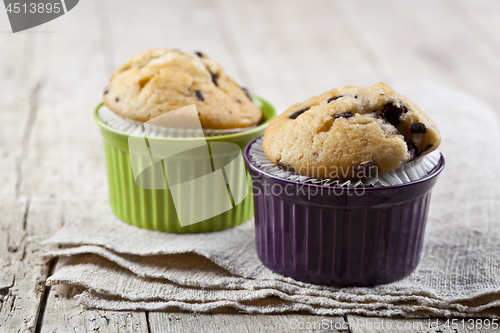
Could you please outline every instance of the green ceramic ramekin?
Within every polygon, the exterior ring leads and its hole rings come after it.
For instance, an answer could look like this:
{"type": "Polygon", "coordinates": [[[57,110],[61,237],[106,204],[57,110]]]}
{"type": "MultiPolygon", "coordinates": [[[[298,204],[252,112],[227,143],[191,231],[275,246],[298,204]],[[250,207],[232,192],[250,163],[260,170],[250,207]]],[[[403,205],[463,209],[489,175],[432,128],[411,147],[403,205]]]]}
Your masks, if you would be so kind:
{"type": "MultiPolygon", "coordinates": [[[[225,212],[214,217],[182,227],[179,221],[173,199],[169,188],[163,189],[148,189],[140,187],[136,184],[131,163],[128,144],[130,134],[110,127],[99,118],[98,112],[102,104],[95,110],[94,117],[103,135],[109,185],[110,203],[115,214],[124,221],[139,227],[163,231],[184,233],[205,232],[219,230],[235,226],[245,221],[253,216],[253,197],[251,193],[251,181],[247,171],[247,181],[249,193],[243,201],[225,212]]],[[[253,96],[261,105],[263,116],[263,122],[258,126],[242,132],[232,134],[202,138],[170,138],[148,137],[149,144],[153,141],[174,143],[188,140],[189,141],[205,140],[209,143],[214,142],[227,142],[237,144],[242,151],[249,142],[262,135],[270,120],[275,117],[276,113],[272,105],[259,97],[253,96]]],[[[204,209],[203,204],[193,207],[194,210],[204,209]]],[[[216,162],[217,156],[211,155],[213,161],[216,162]]],[[[192,164],[197,163],[194,159],[192,164]]]]}

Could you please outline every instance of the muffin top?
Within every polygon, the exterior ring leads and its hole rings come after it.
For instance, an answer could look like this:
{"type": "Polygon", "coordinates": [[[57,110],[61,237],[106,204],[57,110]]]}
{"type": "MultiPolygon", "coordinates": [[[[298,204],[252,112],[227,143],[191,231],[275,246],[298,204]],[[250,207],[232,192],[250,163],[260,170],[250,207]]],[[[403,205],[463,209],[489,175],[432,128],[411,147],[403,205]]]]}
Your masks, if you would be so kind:
{"type": "Polygon", "coordinates": [[[104,91],[104,104],[115,113],[130,119],[143,122],[173,110],[190,105],[195,104],[197,109],[201,124],[204,129],[222,129],[243,128],[255,125],[262,119],[262,113],[259,107],[255,104],[246,90],[242,88],[226,74],[222,67],[207,56],[199,52],[191,53],[165,49],[153,49],[135,55],[127,62],[114,71],[104,91]]]}
{"type": "Polygon", "coordinates": [[[275,164],[293,169],[298,173],[314,177],[342,179],[369,177],[396,169],[405,163],[435,150],[440,143],[440,133],[435,123],[415,104],[382,82],[363,88],[350,86],[334,89],[292,106],[282,114],[271,121],[264,134],[263,149],[268,158],[275,164]]]}

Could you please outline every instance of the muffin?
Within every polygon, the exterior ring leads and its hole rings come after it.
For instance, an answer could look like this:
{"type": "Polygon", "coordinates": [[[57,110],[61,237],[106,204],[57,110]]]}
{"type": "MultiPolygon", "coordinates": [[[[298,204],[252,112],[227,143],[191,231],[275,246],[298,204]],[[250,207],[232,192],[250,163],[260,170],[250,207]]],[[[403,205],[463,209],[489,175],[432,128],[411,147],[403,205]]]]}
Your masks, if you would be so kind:
{"type": "Polygon", "coordinates": [[[253,139],[262,135],[268,123],[275,115],[274,108],[263,99],[251,95],[232,80],[218,64],[201,52],[189,53],[174,50],[155,49],[138,54],[115,71],[104,89],[104,103],[97,107],[94,117],[103,134],[110,194],[110,204],[116,215],[124,221],[137,226],[156,230],[174,232],[204,232],[224,229],[240,224],[253,216],[253,198],[248,194],[250,189],[249,176],[244,164],[242,150],[253,139]]]}
{"type": "Polygon", "coordinates": [[[117,114],[136,121],[146,122],[158,116],[183,107],[195,104],[201,124],[204,129],[221,129],[246,128],[258,124],[262,118],[262,111],[254,102],[246,89],[242,88],[228,76],[222,67],[202,52],[190,53],[165,49],[153,49],[138,54],[114,71],[104,91],[104,104],[111,110],[117,114]]]}
{"type": "Polygon", "coordinates": [[[262,138],[256,139],[246,147],[244,154],[253,182],[256,249],[260,260],[268,269],[303,282],[334,286],[370,286],[392,282],[405,277],[413,271],[419,263],[432,188],[444,166],[444,159],[439,152],[432,153],[440,144],[440,136],[436,124],[413,103],[382,82],[365,88],[348,87],[332,90],[293,106],[271,122],[262,138]],[[427,162],[432,159],[429,169],[417,177],[415,172],[403,182],[395,185],[365,183],[351,177],[368,177],[371,170],[397,174],[420,162],[427,162]],[[309,177],[352,178],[345,182],[332,182],[328,179],[314,179],[303,181],[309,177]],[[262,164],[255,161],[264,159],[268,161],[262,164]]]}
{"type": "Polygon", "coordinates": [[[414,103],[382,82],[364,88],[350,87],[337,88],[294,105],[270,122],[264,136],[263,150],[273,163],[296,171],[301,174],[324,178],[352,178],[363,177],[376,173],[382,173],[397,169],[405,163],[434,151],[440,145],[440,135],[436,124],[414,103]]]}

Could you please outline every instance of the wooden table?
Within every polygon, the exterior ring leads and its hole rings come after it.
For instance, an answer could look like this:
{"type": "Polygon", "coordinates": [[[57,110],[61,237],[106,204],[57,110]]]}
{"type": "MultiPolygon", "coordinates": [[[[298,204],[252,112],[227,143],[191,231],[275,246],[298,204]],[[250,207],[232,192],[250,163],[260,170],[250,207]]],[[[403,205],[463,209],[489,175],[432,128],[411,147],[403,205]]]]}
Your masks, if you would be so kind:
{"type": "MultiPolygon", "coordinates": [[[[494,106],[500,102],[500,2],[496,0],[389,0],[227,1],[223,0],[159,1],[86,0],[60,19],[22,33],[12,34],[4,10],[0,13],[0,331],[11,332],[119,331],[234,332],[298,331],[324,319],[344,325],[329,331],[358,332],[423,332],[410,323],[422,323],[425,332],[454,332],[448,327],[429,328],[429,320],[410,321],[350,316],[331,318],[297,314],[268,316],[227,313],[210,314],[126,312],[85,310],[65,295],[76,292],[62,287],[46,287],[44,281],[57,267],[57,262],[44,262],[39,256],[41,247],[27,240],[31,237],[52,234],[67,221],[84,212],[92,202],[107,195],[107,184],[101,136],[92,118],[93,108],[100,102],[103,89],[113,69],[137,52],[154,47],[172,47],[205,52],[221,63],[233,77],[273,103],[280,112],[293,103],[335,87],[351,84],[361,86],[380,81],[392,84],[405,81],[433,81],[468,91],[494,106]],[[374,326],[345,328],[345,322],[353,323],[362,319],[374,326]],[[382,321],[394,323],[393,329],[376,329],[382,321]],[[395,326],[398,321],[409,324],[403,328],[395,326]]],[[[462,330],[457,332],[489,332],[494,330],[462,330]]]]}

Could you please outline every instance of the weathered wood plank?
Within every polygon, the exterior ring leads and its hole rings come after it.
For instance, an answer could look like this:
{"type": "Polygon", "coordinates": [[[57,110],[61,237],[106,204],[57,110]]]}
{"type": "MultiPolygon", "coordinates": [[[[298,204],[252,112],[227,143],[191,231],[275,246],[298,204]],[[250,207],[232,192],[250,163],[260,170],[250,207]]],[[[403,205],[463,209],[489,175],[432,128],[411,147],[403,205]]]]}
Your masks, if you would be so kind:
{"type": "Polygon", "coordinates": [[[52,27],[57,33],[43,35],[43,42],[36,51],[36,65],[44,68],[44,87],[43,92],[38,99],[37,114],[32,127],[32,138],[29,144],[29,152],[23,161],[22,172],[23,176],[19,186],[19,195],[26,196],[57,198],[61,200],[82,201],[86,198],[96,198],[96,194],[106,197],[106,175],[104,171],[102,141],[97,127],[93,120],[93,111],[101,99],[102,88],[106,81],[104,71],[103,56],[99,57],[100,51],[99,37],[94,23],[93,2],[79,4],[72,14],[72,24],[55,20],[52,27]],[[95,55],[88,58],[88,54],[95,55]]]}
{"type": "Polygon", "coordinates": [[[0,74],[2,78],[0,82],[0,176],[0,198],[5,197],[9,198],[15,195],[19,182],[22,157],[26,152],[30,130],[29,116],[31,112],[32,101],[30,92],[33,88],[29,79],[31,66],[25,66],[32,56],[32,44],[34,40],[33,36],[24,35],[13,38],[5,34],[0,34],[0,43],[3,47],[0,53],[0,74]]]}
{"type": "Polygon", "coordinates": [[[476,0],[472,1],[464,0],[441,0],[454,16],[466,27],[470,30],[472,34],[494,53],[500,58],[500,22],[499,18],[500,8],[500,2],[493,0],[476,0]]]}
{"type": "Polygon", "coordinates": [[[234,313],[202,314],[152,312],[148,314],[151,332],[176,332],[180,333],[201,332],[212,332],[229,333],[236,332],[247,333],[270,332],[303,332],[307,331],[322,332],[347,332],[347,326],[344,320],[338,317],[331,317],[295,314],[279,315],[246,315],[234,313]]]}
{"type": "Polygon", "coordinates": [[[242,58],[242,64],[246,66],[255,92],[269,99],[277,108],[280,113],[293,104],[316,94],[344,85],[366,85],[386,78],[381,68],[376,67],[367,60],[364,50],[360,49],[341,22],[331,17],[329,13],[330,9],[324,2],[316,0],[304,2],[294,2],[292,6],[289,1],[255,1],[242,3],[219,0],[214,0],[218,12],[217,20],[221,22],[213,25],[234,44],[242,58]]]}
{"type": "MultiPolygon", "coordinates": [[[[351,315],[347,315],[347,322],[352,333],[394,332],[403,333],[428,332],[429,333],[476,333],[499,332],[500,328],[496,325],[492,325],[491,319],[476,319],[448,318],[416,319],[394,318],[374,318],[351,315]]],[[[494,321],[498,324],[498,321],[494,321]]]]}
{"type": "MultiPolygon", "coordinates": [[[[233,78],[242,84],[249,85],[248,78],[245,73],[245,69],[240,66],[239,60],[232,49],[226,43],[225,36],[221,34],[214,24],[219,20],[219,13],[215,10],[211,1],[197,0],[187,2],[183,1],[168,1],[154,0],[141,3],[141,8],[139,12],[135,6],[123,6],[120,0],[108,0],[108,7],[114,9],[107,22],[105,15],[100,14],[102,22],[99,23],[100,31],[103,41],[112,52],[107,51],[106,57],[112,56],[113,69],[126,61],[135,54],[153,48],[175,48],[185,51],[201,51],[207,54],[220,63],[233,78]],[[141,29],[137,29],[137,25],[141,25],[141,29]],[[105,27],[106,31],[102,31],[105,27]]],[[[112,73],[108,71],[106,75],[106,81],[112,73]]]]}
{"type": "Polygon", "coordinates": [[[0,312],[0,330],[7,332],[34,332],[36,325],[39,312],[39,306],[44,294],[44,285],[45,279],[48,273],[48,266],[42,261],[36,262],[23,262],[15,261],[9,268],[14,278],[13,284],[5,295],[2,308],[0,312]]]}
{"type": "MultiPolygon", "coordinates": [[[[482,31],[468,25],[470,2],[464,15],[451,12],[440,2],[425,1],[416,3],[389,1],[373,3],[366,1],[323,2],[318,0],[299,3],[265,1],[237,3],[219,0],[186,2],[180,1],[150,1],[141,3],[141,10],[118,1],[81,2],[71,14],[71,24],[57,20],[45,26],[43,30],[55,30],[56,34],[0,35],[0,127],[0,182],[0,331],[34,331],[45,290],[44,283],[50,268],[38,257],[39,247],[26,241],[28,236],[52,233],[71,215],[81,213],[89,203],[106,195],[106,182],[100,136],[90,114],[112,69],[135,53],[151,47],[177,47],[181,49],[205,51],[224,66],[232,76],[275,104],[280,111],[299,100],[335,86],[350,84],[364,85],[379,80],[393,81],[425,79],[437,80],[472,92],[493,103],[498,102],[500,67],[493,39],[498,37],[498,5],[482,0],[473,24],[484,24],[492,33],[491,37],[481,38],[482,31]]],[[[61,297],[69,291],[59,286],[47,290],[42,321],[38,325],[39,331],[72,330],[88,331],[148,330],[145,313],[95,311],[82,309],[71,298],[61,297]]],[[[230,314],[197,315],[182,313],[149,313],[151,331],[290,331],[295,318],[298,323],[317,322],[320,317],[301,315],[274,316],[230,314]]],[[[384,319],[369,318],[374,323],[384,319]]],[[[347,316],[350,321],[357,316],[347,316]]]]}
{"type": "MultiPolygon", "coordinates": [[[[4,171],[11,177],[17,172],[17,176],[8,188],[2,187],[6,197],[20,197],[10,206],[21,205],[18,209],[7,207],[4,211],[17,213],[2,225],[2,230],[7,229],[0,237],[8,238],[5,243],[10,254],[5,256],[2,249],[2,278],[0,288],[3,302],[0,314],[0,329],[7,331],[44,331],[42,323],[49,323],[48,329],[71,329],[93,330],[99,325],[101,331],[112,331],[116,327],[125,327],[129,330],[148,329],[144,313],[129,313],[111,314],[103,323],[100,312],[85,310],[84,315],[69,320],[62,315],[80,309],[73,300],[54,301],[51,290],[43,285],[51,267],[39,257],[40,248],[34,243],[25,243],[28,236],[54,233],[65,220],[83,212],[92,201],[106,196],[106,177],[102,151],[102,141],[92,118],[93,109],[100,99],[100,94],[106,78],[99,55],[100,47],[96,30],[92,34],[92,28],[93,8],[92,1],[78,5],[83,11],[74,11],[72,25],[57,20],[49,24],[56,34],[24,35],[26,40],[18,49],[2,50],[2,56],[17,68],[21,68],[26,72],[19,84],[24,86],[14,90],[3,101],[0,119],[11,125],[2,134],[2,151],[15,155],[15,159],[4,155],[18,164],[4,171]],[[49,307],[53,304],[57,310],[44,313],[49,307]],[[88,52],[95,52],[96,56],[89,61],[88,52]],[[74,323],[74,327],[64,325],[64,318],[69,323],[74,323]],[[22,56],[28,48],[32,55],[22,56]],[[29,202],[29,212],[25,212],[29,202]],[[17,111],[22,106],[23,112],[17,111]]],[[[9,203],[3,200],[4,207],[9,203]]]]}
{"type": "Polygon", "coordinates": [[[0,217],[0,224],[3,231],[1,235],[6,238],[5,246],[0,249],[0,257],[4,260],[0,272],[4,286],[0,286],[3,301],[3,305],[0,311],[0,327],[8,332],[12,331],[33,332],[36,326],[40,305],[44,295],[45,288],[44,283],[51,266],[39,256],[40,247],[35,243],[27,241],[29,236],[46,232],[54,232],[54,221],[60,221],[60,211],[61,207],[60,203],[35,200],[28,201],[20,199],[10,201],[3,199],[0,204],[3,213],[0,217]]]}
{"type": "Polygon", "coordinates": [[[4,316],[5,310],[3,304],[6,303],[11,294],[11,289],[15,283],[15,271],[12,267],[14,263],[20,261],[24,247],[26,235],[22,227],[22,223],[26,212],[27,206],[26,202],[8,202],[3,199],[0,203],[0,228],[0,313],[0,317],[4,316]]]}
{"type": "Polygon", "coordinates": [[[390,83],[406,81],[421,81],[430,80],[440,82],[476,95],[494,105],[500,103],[500,96],[496,93],[500,87],[500,79],[496,73],[500,73],[500,58],[489,47],[479,40],[474,35],[448,7],[439,1],[426,0],[417,2],[405,1],[385,0],[382,6],[379,2],[361,1],[347,1],[343,0],[335,4],[326,0],[330,7],[330,12],[344,9],[347,16],[352,20],[352,24],[361,32],[363,39],[376,54],[380,62],[389,73],[391,78],[390,83]]]}
{"type": "MultiPolygon", "coordinates": [[[[72,13],[72,24],[54,21],[53,29],[59,32],[46,37],[43,50],[39,50],[39,61],[43,63],[48,73],[48,87],[38,111],[38,116],[33,128],[33,134],[37,139],[33,144],[25,163],[25,174],[21,187],[21,194],[32,197],[49,197],[59,202],[65,208],[57,218],[59,226],[76,215],[80,215],[91,206],[93,202],[105,199],[107,195],[107,184],[101,137],[92,115],[95,106],[100,102],[102,91],[108,76],[105,69],[106,62],[96,20],[96,13],[106,13],[105,2],[81,2],[72,13]],[[28,172],[35,168],[39,171],[35,173],[28,172]]],[[[79,306],[72,296],[71,289],[64,286],[48,287],[37,326],[38,332],[49,332],[70,330],[80,332],[128,332],[147,331],[147,322],[144,312],[116,312],[89,310],[79,306]]],[[[42,223],[34,223],[39,229],[42,223]]]]}
{"type": "Polygon", "coordinates": [[[12,36],[0,34],[0,43],[5,46],[0,54],[0,72],[2,76],[0,83],[0,156],[1,160],[0,167],[0,234],[0,329],[8,332],[15,331],[34,331],[39,305],[43,296],[44,282],[48,272],[48,265],[36,254],[37,246],[27,242],[28,236],[35,234],[28,230],[28,220],[31,212],[38,203],[32,203],[30,197],[19,197],[19,186],[22,179],[23,163],[28,153],[33,124],[36,114],[36,107],[38,74],[36,67],[31,65],[37,36],[29,35],[12,36]]]}
{"type": "Polygon", "coordinates": [[[360,316],[347,315],[347,321],[352,333],[363,333],[384,332],[391,333],[389,332],[406,333],[422,332],[435,333],[457,333],[450,328],[443,326],[443,322],[441,321],[436,322],[436,319],[408,319],[400,318],[402,319],[388,318],[372,318],[360,316]]]}
{"type": "Polygon", "coordinates": [[[76,300],[71,298],[80,291],[65,285],[58,285],[50,288],[50,292],[45,307],[43,322],[40,332],[59,332],[63,331],[82,332],[148,332],[148,326],[145,312],[110,311],[96,310],[90,310],[85,308],[78,304],[76,300]]]}

